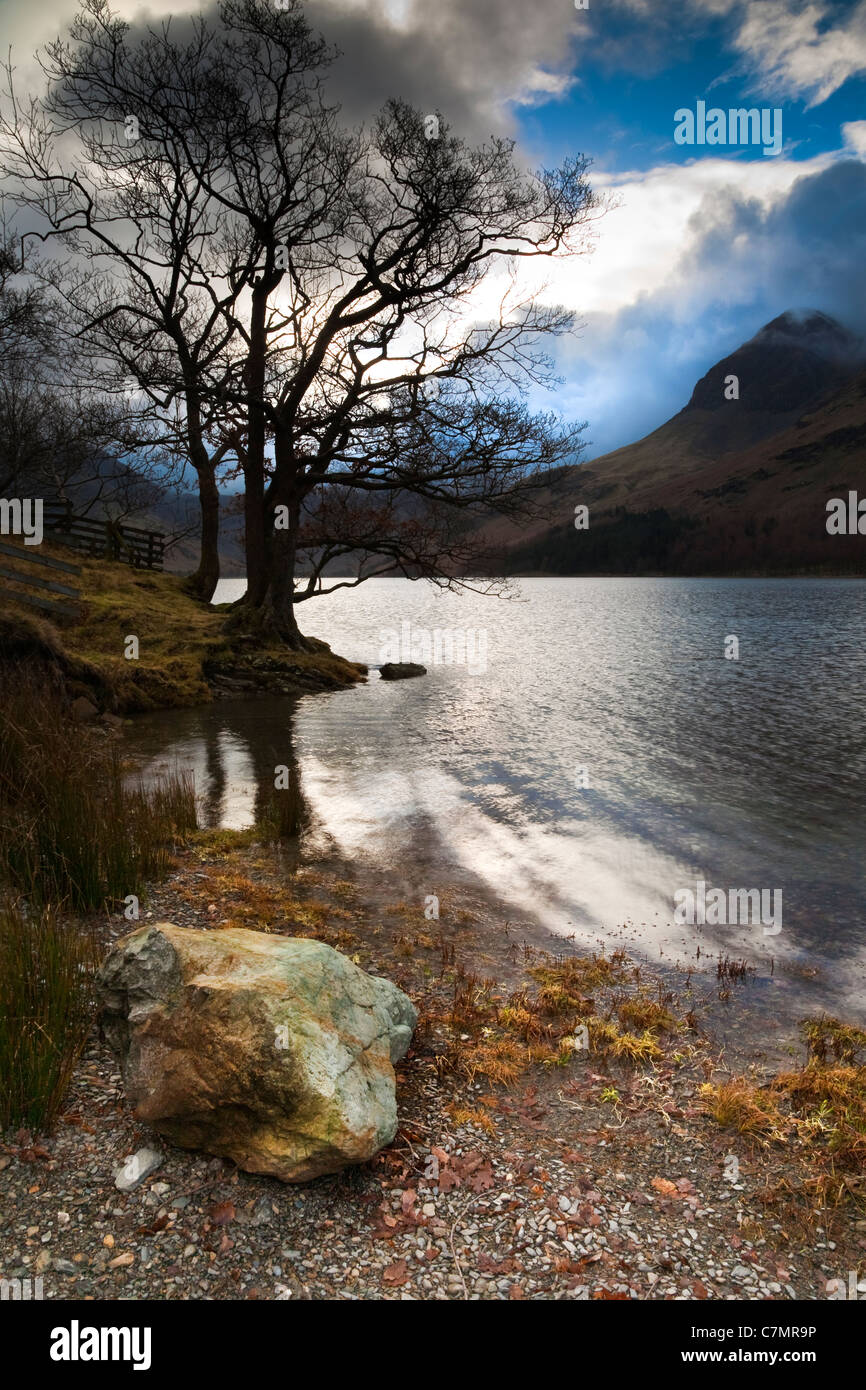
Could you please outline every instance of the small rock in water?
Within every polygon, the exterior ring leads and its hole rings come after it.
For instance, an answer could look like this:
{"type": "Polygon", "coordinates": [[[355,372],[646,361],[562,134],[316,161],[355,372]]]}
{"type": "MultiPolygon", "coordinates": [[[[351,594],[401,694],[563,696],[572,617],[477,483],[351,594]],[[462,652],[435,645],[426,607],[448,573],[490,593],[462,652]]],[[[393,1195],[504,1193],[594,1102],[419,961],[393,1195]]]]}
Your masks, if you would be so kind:
{"type": "Polygon", "coordinates": [[[380,678],[386,680],[399,680],[423,675],[428,672],[422,664],[408,662],[410,663],[384,663],[380,669],[380,678]]]}
{"type": "Polygon", "coordinates": [[[155,1149],[145,1147],[135,1153],[115,1172],[115,1185],[118,1190],[125,1192],[133,1190],[147,1177],[159,1168],[162,1162],[162,1153],[155,1149]]]}

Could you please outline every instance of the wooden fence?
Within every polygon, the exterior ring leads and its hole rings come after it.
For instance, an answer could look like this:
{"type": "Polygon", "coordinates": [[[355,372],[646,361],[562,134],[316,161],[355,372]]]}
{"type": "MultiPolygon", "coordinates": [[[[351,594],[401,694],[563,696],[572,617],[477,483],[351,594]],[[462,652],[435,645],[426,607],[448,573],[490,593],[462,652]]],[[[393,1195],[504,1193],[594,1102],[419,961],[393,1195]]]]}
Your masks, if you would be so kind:
{"type": "Polygon", "coordinates": [[[163,533],[106,520],[101,520],[74,515],[70,504],[61,502],[44,502],[43,519],[44,529],[60,537],[68,544],[83,550],[90,556],[99,555],[117,561],[123,561],[137,568],[162,571],[166,541],[163,533]]]}
{"type": "Polygon", "coordinates": [[[78,607],[46,597],[45,593],[56,594],[75,600],[80,598],[79,590],[56,580],[47,578],[39,572],[33,573],[32,568],[59,572],[75,576],[80,574],[80,567],[54,558],[34,553],[34,549],[0,542],[0,578],[26,587],[24,592],[0,586],[0,598],[17,602],[47,612],[51,615],[75,619],[79,616],[78,607]],[[25,570],[16,570],[3,562],[11,558],[25,566],[25,570]],[[39,590],[37,594],[26,592],[32,588],[39,590]]]}

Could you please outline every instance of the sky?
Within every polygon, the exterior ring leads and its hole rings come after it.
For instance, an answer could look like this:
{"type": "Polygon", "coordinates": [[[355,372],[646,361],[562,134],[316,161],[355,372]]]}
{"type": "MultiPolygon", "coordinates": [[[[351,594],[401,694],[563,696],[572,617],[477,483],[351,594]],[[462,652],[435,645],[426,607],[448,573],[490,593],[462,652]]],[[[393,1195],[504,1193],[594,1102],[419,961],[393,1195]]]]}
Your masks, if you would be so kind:
{"type": "MultiPolygon", "coordinates": [[[[533,404],[587,421],[587,459],[632,441],[660,425],[687,402],[696,379],[773,317],[789,309],[819,308],[866,335],[866,0],[588,0],[579,9],[573,0],[308,0],[309,19],[342,50],[332,80],[348,121],[368,120],[387,97],[401,96],[426,111],[439,111],[457,132],[478,140],[494,132],[514,137],[520,159],[536,168],[582,153],[592,159],[591,182],[613,204],[596,225],[593,253],[525,274],[528,287],[546,301],[565,304],[577,313],[579,326],[557,344],[557,363],[562,382],[552,393],[533,396],[533,404]],[[762,143],[677,143],[688,131],[683,113],[693,112],[696,138],[699,102],[708,113],[748,107],[767,112],[766,142],[777,129],[779,153],[767,155],[762,143]]],[[[73,0],[0,0],[0,39],[24,76],[32,69],[33,48],[61,31],[77,7],[73,0]]],[[[115,0],[113,9],[130,20],[207,8],[197,0],[115,0]]],[[[715,122],[712,135],[738,136],[715,122]]]]}

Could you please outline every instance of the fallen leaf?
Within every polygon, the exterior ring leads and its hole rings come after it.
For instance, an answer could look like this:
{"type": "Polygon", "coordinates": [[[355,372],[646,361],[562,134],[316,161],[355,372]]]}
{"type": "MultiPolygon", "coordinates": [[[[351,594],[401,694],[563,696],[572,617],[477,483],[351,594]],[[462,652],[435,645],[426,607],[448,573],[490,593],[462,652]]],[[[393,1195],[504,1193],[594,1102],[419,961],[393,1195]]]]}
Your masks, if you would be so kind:
{"type": "Polygon", "coordinates": [[[659,1177],[653,1177],[651,1181],[651,1186],[660,1193],[666,1196],[678,1195],[678,1189],[676,1184],[666,1179],[659,1177]]]}
{"type": "Polygon", "coordinates": [[[409,1282],[409,1273],[407,1263],[405,1259],[401,1259],[385,1268],[382,1276],[383,1282],[392,1287],[399,1287],[409,1282]]]}
{"type": "Polygon", "coordinates": [[[218,1226],[227,1225],[235,1219],[236,1215],[236,1211],[234,1205],[230,1200],[225,1202],[218,1203],[210,1207],[207,1213],[212,1223],[218,1226]]]}
{"type": "Polygon", "coordinates": [[[480,1193],[488,1189],[494,1185],[494,1180],[492,1167],[489,1162],[485,1162],[471,1173],[468,1179],[468,1185],[475,1193],[480,1193]]]}

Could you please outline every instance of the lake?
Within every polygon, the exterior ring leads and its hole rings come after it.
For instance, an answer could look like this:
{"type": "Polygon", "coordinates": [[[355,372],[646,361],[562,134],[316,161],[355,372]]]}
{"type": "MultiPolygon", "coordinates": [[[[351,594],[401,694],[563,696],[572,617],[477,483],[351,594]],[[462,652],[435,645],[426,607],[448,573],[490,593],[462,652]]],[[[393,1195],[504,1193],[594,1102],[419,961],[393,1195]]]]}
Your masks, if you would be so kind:
{"type": "MultiPolygon", "coordinates": [[[[140,717],[129,729],[129,746],[150,773],[175,762],[194,769],[207,823],[241,827],[254,819],[257,789],[270,787],[277,763],[296,769],[312,818],[311,841],[398,875],[420,898],[439,893],[450,877],[473,880],[509,907],[578,942],[622,945],[657,962],[690,961],[709,952],[752,959],[773,1008],[809,1004],[866,1022],[866,941],[863,844],[866,821],[866,583],[855,580],[532,579],[521,581],[517,599],[445,593],[405,580],[377,580],[301,605],[300,625],[344,656],[377,667],[385,660],[422,659],[427,676],[387,683],[372,669],[367,685],[326,695],[227,702],[140,717]],[[746,889],[764,890],[764,909],[725,925],[719,907],[700,912],[715,887],[730,913],[743,912],[746,889]],[[696,920],[686,918],[692,893],[696,920]]],[[[216,601],[239,597],[244,581],[222,581],[216,601]]]]}

